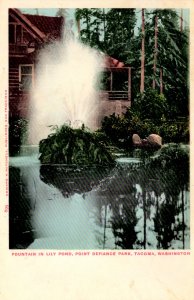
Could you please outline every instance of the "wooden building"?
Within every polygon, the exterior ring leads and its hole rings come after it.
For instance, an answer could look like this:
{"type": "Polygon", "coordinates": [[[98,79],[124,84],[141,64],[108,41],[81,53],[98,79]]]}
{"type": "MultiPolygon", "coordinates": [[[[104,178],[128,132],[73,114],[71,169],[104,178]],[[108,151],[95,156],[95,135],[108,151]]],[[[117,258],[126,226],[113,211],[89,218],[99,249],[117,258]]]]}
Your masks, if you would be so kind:
{"type": "Polygon", "coordinates": [[[10,9],[9,12],[9,106],[10,116],[26,117],[29,103],[29,92],[35,80],[34,76],[35,72],[37,53],[44,43],[54,39],[60,39],[62,34],[63,21],[63,17],[52,17],[22,14],[18,9],[10,9]]]}
{"type": "MultiPolygon", "coordinates": [[[[35,79],[35,71],[38,51],[42,48],[44,44],[52,40],[61,40],[64,21],[63,17],[52,17],[35,15],[23,14],[17,9],[9,9],[9,107],[10,117],[25,117],[26,119],[29,105],[29,94],[30,90],[33,86],[35,79]]],[[[113,113],[119,114],[123,112],[127,106],[129,106],[131,102],[131,76],[130,67],[125,67],[123,63],[106,55],[105,64],[105,70],[104,74],[105,82],[99,97],[101,98],[101,118],[105,115],[109,115],[113,113]]]]}

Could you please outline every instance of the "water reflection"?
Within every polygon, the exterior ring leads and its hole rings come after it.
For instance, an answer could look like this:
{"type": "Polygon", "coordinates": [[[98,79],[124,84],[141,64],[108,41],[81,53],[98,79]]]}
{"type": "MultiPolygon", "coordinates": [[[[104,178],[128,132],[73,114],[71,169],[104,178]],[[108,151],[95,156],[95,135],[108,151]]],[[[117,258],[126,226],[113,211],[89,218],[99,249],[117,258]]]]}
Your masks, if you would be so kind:
{"type": "Polygon", "coordinates": [[[25,248],[29,246],[33,242],[34,238],[34,230],[32,226],[31,220],[34,208],[31,201],[26,185],[24,183],[22,176],[22,172],[20,168],[10,167],[9,178],[9,187],[10,191],[9,206],[9,245],[10,249],[21,248],[25,248]]]}
{"type": "Polygon", "coordinates": [[[142,164],[135,161],[124,162],[120,161],[114,169],[104,168],[87,168],[78,170],[74,167],[68,169],[64,166],[41,166],[35,165],[30,167],[16,168],[10,167],[10,248],[23,248],[28,247],[35,248],[83,249],[189,249],[189,171],[188,162],[182,160],[182,166],[174,164],[163,165],[156,160],[148,164],[142,164]],[[31,233],[25,239],[25,232],[31,233]]]}
{"type": "Polygon", "coordinates": [[[62,193],[64,197],[69,197],[76,193],[82,194],[90,191],[96,186],[100,183],[100,181],[108,175],[112,167],[101,167],[97,166],[78,168],[75,166],[49,165],[42,165],[40,168],[40,177],[42,181],[48,184],[51,184],[58,188],[62,193]]]}

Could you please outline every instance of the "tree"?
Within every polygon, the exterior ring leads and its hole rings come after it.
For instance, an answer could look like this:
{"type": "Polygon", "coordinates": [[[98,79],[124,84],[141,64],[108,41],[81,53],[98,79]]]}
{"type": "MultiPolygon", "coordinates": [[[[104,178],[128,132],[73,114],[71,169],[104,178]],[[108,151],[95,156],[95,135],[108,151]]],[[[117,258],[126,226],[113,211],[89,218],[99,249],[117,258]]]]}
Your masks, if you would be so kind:
{"type": "Polygon", "coordinates": [[[68,15],[67,9],[61,8],[59,8],[56,13],[56,17],[64,17],[64,20],[68,15]]]}
{"type": "Polygon", "coordinates": [[[80,38],[83,43],[91,44],[90,43],[90,31],[91,33],[90,27],[90,23],[92,14],[92,10],[90,9],[76,9],[76,15],[75,13],[76,19],[76,21],[79,22],[80,26],[80,38]]]}
{"type": "Polygon", "coordinates": [[[136,21],[135,10],[133,9],[81,9],[76,9],[76,20],[80,22],[80,37],[81,41],[90,45],[90,46],[98,49],[109,55],[124,61],[125,62],[127,61],[130,54],[131,45],[130,41],[134,34],[134,29],[136,21]]]}
{"type": "Polygon", "coordinates": [[[185,116],[188,112],[188,83],[184,81],[188,76],[188,37],[185,31],[181,32],[179,25],[179,18],[175,10],[169,9],[163,10],[155,10],[148,14],[149,22],[147,25],[147,30],[146,49],[146,76],[147,84],[151,87],[151,80],[153,83],[153,88],[160,88],[168,100],[172,116],[184,114],[185,116]],[[154,70],[151,68],[154,64],[154,70]]]}
{"type": "Polygon", "coordinates": [[[124,63],[128,63],[131,55],[131,40],[133,39],[134,35],[134,30],[136,22],[136,18],[135,11],[134,9],[111,9],[107,12],[106,17],[106,21],[105,44],[105,49],[108,54],[123,61],[124,63]]]}
{"type": "Polygon", "coordinates": [[[140,92],[143,93],[144,91],[144,84],[145,68],[145,22],[144,13],[144,9],[142,9],[142,37],[141,54],[141,77],[140,92]]]}

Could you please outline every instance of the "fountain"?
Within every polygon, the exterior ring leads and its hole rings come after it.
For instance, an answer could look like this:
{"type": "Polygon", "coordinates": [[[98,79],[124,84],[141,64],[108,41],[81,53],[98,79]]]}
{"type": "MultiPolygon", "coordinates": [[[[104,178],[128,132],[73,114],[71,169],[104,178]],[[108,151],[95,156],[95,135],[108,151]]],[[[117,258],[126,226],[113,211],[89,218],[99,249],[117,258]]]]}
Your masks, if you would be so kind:
{"type": "Polygon", "coordinates": [[[103,62],[102,56],[95,50],[83,44],[76,39],[65,33],[63,40],[48,44],[40,53],[36,73],[35,87],[31,94],[31,103],[29,111],[29,144],[38,144],[40,140],[47,137],[50,132],[49,126],[54,125],[60,126],[65,123],[69,123],[73,127],[77,127],[83,124],[91,129],[96,129],[98,122],[98,113],[99,103],[97,90],[99,75],[102,70],[103,62]]]}

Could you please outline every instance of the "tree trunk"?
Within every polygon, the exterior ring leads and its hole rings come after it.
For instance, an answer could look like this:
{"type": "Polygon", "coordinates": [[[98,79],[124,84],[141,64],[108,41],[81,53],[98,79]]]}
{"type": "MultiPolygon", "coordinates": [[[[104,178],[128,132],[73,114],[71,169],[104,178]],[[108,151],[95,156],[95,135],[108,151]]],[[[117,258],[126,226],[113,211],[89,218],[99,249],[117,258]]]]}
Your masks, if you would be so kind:
{"type": "Polygon", "coordinates": [[[104,42],[105,42],[106,28],[106,23],[105,14],[105,10],[103,7],[103,23],[104,37],[104,42]]]}
{"type": "Polygon", "coordinates": [[[154,53],[154,58],[153,73],[154,71],[153,77],[154,75],[153,82],[153,89],[155,89],[156,85],[156,68],[157,60],[158,44],[158,18],[156,15],[155,20],[155,38],[154,53]]]}
{"type": "Polygon", "coordinates": [[[160,94],[163,94],[163,71],[161,67],[160,70],[160,94]]]}
{"type": "Polygon", "coordinates": [[[87,37],[90,42],[90,30],[89,17],[89,12],[86,12],[86,17],[87,31],[87,37]]]}
{"type": "Polygon", "coordinates": [[[78,36],[80,36],[80,29],[81,31],[80,23],[80,19],[79,20],[78,18],[77,23],[78,36]]]}
{"type": "Polygon", "coordinates": [[[183,31],[183,9],[181,9],[180,23],[180,30],[182,34],[183,31]]]}
{"type": "Polygon", "coordinates": [[[141,77],[140,88],[140,92],[142,93],[144,92],[145,76],[145,24],[144,9],[142,9],[142,37],[141,54],[141,77]]]}

